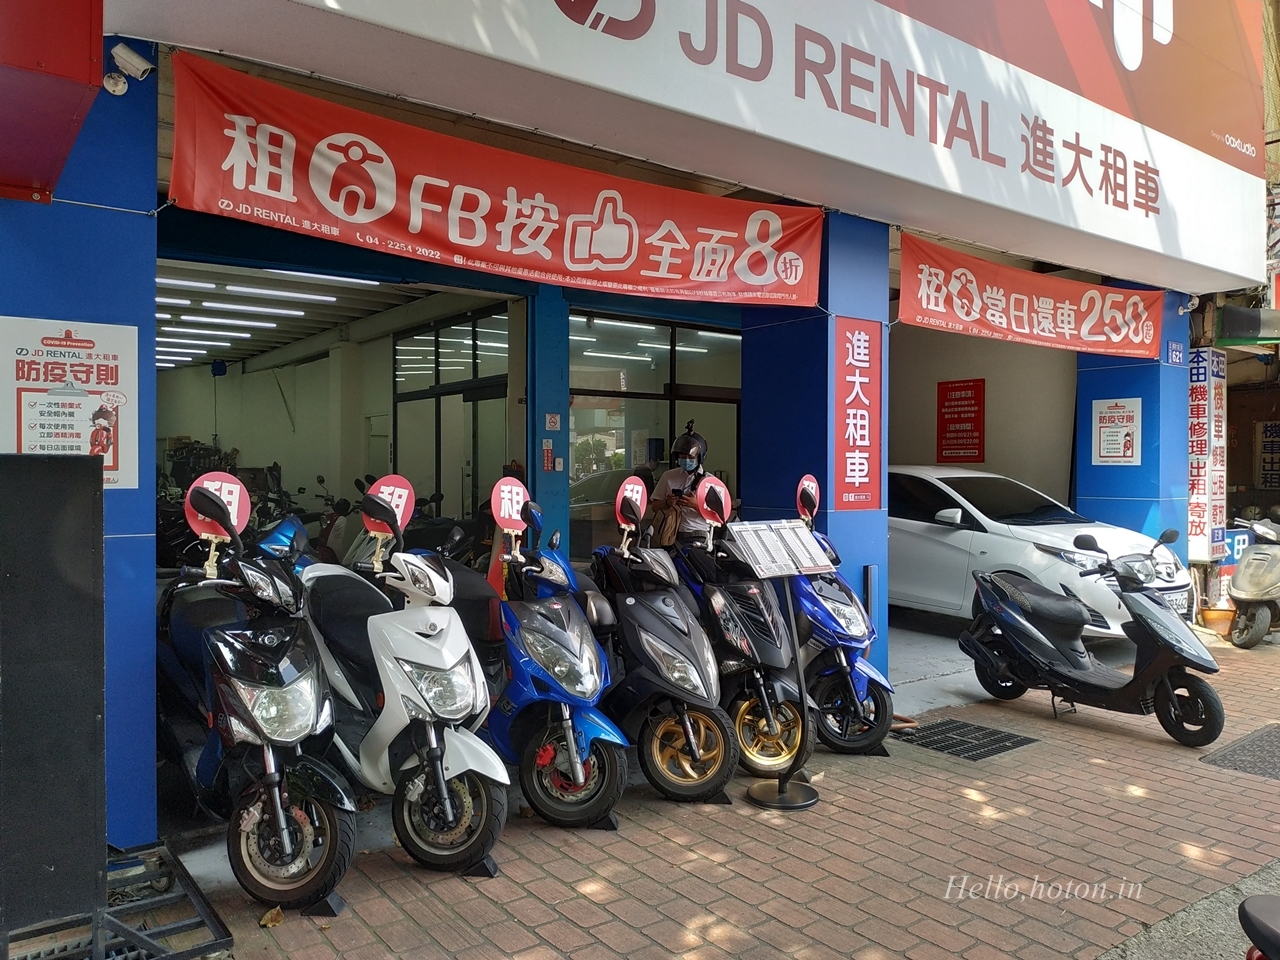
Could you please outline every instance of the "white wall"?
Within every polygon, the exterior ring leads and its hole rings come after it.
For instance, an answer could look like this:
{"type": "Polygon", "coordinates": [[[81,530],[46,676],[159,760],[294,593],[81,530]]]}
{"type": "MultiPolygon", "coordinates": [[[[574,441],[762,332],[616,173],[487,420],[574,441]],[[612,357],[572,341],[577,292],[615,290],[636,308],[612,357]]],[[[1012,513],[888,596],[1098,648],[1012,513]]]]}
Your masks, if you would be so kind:
{"type": "Polygon", "coordinates": [[[936,464],[937,382],[976,378],[985,379],[985,463],[957,465],[1011,476],[1065,502],[1069,495],[1076,387],[1076,353],[1069,351],[1021,345],[941,332],[895,323],[891,328],[889,347],[889,456],[891,465],[936,464]]]}

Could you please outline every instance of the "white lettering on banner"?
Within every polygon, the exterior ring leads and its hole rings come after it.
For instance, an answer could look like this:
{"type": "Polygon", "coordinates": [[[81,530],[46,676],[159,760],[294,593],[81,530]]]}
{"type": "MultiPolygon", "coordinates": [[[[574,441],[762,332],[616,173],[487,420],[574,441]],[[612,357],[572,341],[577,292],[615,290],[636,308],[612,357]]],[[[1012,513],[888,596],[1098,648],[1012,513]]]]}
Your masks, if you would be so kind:
{"type": "Polygon", "coordinates": [[[629,499],[638,504],[640,503],[645,492],[642,484],[626,484],[624,487],[624,496],[629,499]]]}
{"type": "Polygon", "coordinates": [[[281,128],[267,124],[258,124],[254,117],[226,114],[226,119],[232,122],[234,128],[223,131],[233,142],[221,168],[231,171],[236,189],[249,191],[287,201],[296,200],[293,190],[293,167],[296,144],[294,136],[281,128]],[[247,183],[247,170],[252,167],[256,173],[252,184],[247,183]],[[253,136],[249,132],[250,127],[254,128],[253,136]]]}
{"type": "Polygon", "coordinates": [[[1188,403],[1188,557],[1194,562],[1209,562],[1220,559],[1226,554],[1226,359],[1224,351],[1207,348],[1193,348],[1190,353],[1188,403]]]}
{"type": "Polygon", "coordinates": [[[216,480],[204,480],[201,485],[219,497],[227,507],[233,523],[238,516],[242,486],[239,482],[223,482],[216,480]]]}
{"type": "Polygon", "coordinates": [[[397,485],[383,484],[377,490],[376,495],[389,503],[398,517],[403,515],[403,511],[407,503],[409,492],[406,488],[397,485]]]}
{"type": "Polygon", "coordinates": [[[505,485],[500,488],[500,513],[499,520],[520,520],[524,501],[523,488],[511,485],[505,485]]]}

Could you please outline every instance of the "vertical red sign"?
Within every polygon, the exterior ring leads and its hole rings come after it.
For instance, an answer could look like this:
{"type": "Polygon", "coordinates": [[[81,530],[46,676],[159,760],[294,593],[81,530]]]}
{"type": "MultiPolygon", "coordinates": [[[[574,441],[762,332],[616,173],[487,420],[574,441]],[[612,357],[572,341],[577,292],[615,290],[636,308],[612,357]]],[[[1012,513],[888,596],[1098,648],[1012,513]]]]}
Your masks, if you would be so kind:
{"type": "Polygon", "coordinates": [[[882,326],[879,322],[836,317],[836,339],[834,359],[835,433],[834,510],[876,510],[881,508],[883,367],[882,362],[882,326]]]}
{"type": "Polygon", "coordinates": [[[937,382],[937,423],[936,460],[937,464],[960,463],[981,463],[985,461],[985,379],[970,379],[965,380],[937,382]]]}

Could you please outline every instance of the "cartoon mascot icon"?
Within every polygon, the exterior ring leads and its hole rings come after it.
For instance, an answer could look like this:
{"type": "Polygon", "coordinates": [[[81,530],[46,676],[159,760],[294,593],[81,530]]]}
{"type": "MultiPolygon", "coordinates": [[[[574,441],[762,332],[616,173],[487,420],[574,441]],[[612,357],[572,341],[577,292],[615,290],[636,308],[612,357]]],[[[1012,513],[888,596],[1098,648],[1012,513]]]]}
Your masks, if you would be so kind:
{"type": "Polygon", "coordinates": [[[116,407],[104,404],[91,416],[92,428],[90,439],[90,455],[101,455],[105,457],[112,448],[114,440],[114,431],[117,419],[116,407]]]}

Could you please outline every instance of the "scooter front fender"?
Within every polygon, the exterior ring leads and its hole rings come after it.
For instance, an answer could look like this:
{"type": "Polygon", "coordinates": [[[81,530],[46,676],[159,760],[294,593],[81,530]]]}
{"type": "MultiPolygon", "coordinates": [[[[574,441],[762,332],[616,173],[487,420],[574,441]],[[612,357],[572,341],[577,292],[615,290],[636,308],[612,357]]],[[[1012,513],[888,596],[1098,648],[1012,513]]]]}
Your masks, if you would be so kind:
{"type": "Polygon", "coordinates": [[[281,756],[290,787],[290,794],[299,793],[309,798],[325,802],[345,811],[356,812],[357,808],[355,796],[345,778],[324,761],[306,755],[289,759],[281,750],[281,756]]]}
{"type": "Polygon", "coordinates": [[[891,683],[873,666],[864,658],[858,657],[853,663],[853,670],[870,682],[878,685],[892,693],[894,689],[891,683]]]}
{"type": "Polygon", "coordinates": [[[630,743],[626,736],[617,726],[594,707],[572,709],[571,716],[577,740],[585,758],[589,754],[592,743],[598,739],[626,748],[630,743]]]}
{"type": "MultiPolygon", "coordinates": [[[[494,750],[473,732],[461,727],[444,727],[444,746],[443,767],[446,778],[452,778],[470,770],[503,785],[509,785],[510,781],[505,764],[494,750]]],[[[401,767],[402,772],[421,765],[416,755],[408,758],[401,767]]]]}

